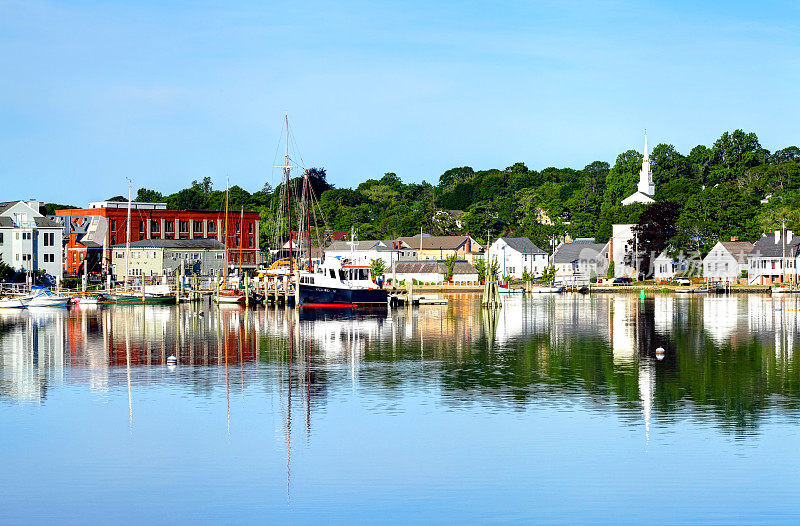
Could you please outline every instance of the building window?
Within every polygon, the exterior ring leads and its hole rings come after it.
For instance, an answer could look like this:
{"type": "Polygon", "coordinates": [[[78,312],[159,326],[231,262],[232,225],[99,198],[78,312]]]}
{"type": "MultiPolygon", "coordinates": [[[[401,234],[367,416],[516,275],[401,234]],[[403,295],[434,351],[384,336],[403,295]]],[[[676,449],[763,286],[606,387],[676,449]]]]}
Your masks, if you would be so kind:
{"type": "Polygon", "coordinates": [[[169,234],[174,234],[174,221],[172,220],[167,220],[169,221],[165,221],[165,232],[169,234]]]}
{"type": "Polygon", "coordinates": [[[156,220],[151,220],[151,232],[157,234],[160,232],[160,222],[156,220]]]}
{"type": "Polygon", "coordinates": [[[217,230],[217,226],[216,222],[209,222],[208,225],[208,233],[211,234],[216,234],[217,230]]]}
{"type": "Polygon", "coordinates": [[[179,232],[182,234],[186,233],[187,235],[189,231],[189,221],[187,220],[180,220],[179,223],[179,232]]]}
{"type": "Polygon", "coordinates": [[[252,222],[248,224],[248,232],[249,234],[253,234],[254,230],[254,222],[253,224],[252,222]]]}
{"type": "Polygon", "coordinates": [[[3,233],[0,233],[0,245],[4,244],[3,243],[3,233]]]}
{"type": "Polygon", "coordinates": [[[249,248],[254,248],[254,241],[253,237],[250,237],[248,241],[249,248]]]}
{"type": "Polygon", "coordinates": [[[240,226],[241,226],[239,222],[237,221],[235,224],[235,230],[236,234],[239,234],[240,232],[240,226]]]}
{"type": "Polygon", "coordinates": [[[145,225],[146,225],[145,221],[139,221],[139,231],[140,235],[144,235],[145,233],[145,225]]]}
{"type": "Polygon", "coordinates": [[[202,221],[199,221],[195,220],[194,223],[194,232],[202,232],[203,230],[203,225],[202,221]]]}
{"type": "Polygon", "coordinates": [[[117,227],[116,220],[112,219],[111,221],[110,219],[110,230],[114,231],[117,227]]]}

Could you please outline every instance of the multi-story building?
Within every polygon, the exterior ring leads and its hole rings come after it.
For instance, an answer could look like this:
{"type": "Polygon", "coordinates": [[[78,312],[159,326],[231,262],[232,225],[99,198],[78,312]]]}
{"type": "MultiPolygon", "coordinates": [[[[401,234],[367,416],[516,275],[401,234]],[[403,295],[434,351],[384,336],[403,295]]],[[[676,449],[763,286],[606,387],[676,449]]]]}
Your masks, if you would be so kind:
{"type": "Polygon", "coordinates": [[[445,259],[454,255],[458,258],[467,261],[471,263],[475,258],[483,258],[485,249],[470,236],[435,236],[424,234],[411,237],[403,237],[396,240],[417,252],[417,256],[419,260],[433,260],[440,261],[445,259]]]}
{"type": "Polygon", "coordinates": [[[735,237],[729,241],[719,241],[711,250],[703,260],[703,276],[706,281],[736,283],[744,272],[747,277],[748,267],[748,259],[754,248],[753,244],[747,241],[739,241],[735,237]]]}
{"type": "Polygon", "coordinates": [[[215,239],[146,239],[131,243],[129,256],[125,244],[119,244],[112,247],[112,266],[114,275],[150,278],[174,273],[182,267],[186,276],[220,276],[224,265],[224,246],[215,239]]]}
{"type": "MultiPolygon", "coordinates": [[[[227,238],[225,234],[225,212],[213,210],[168,210],[165,203],[131,202],[130,242],[155,239],[183,240],[194,239],[215,239],[227,246],[230,269],[238,268],[241,253],[241,267],[246,270],[256,269],[259,262],[259,212],[228,211],[227,220],[227,238]]],[[[64,229],[67,273],[72,276],[81,274],[86,265],[89,272],[99,273],[108,270],[112,259],[112,246],[126,243],[128,202],[103,201],[90,203],[87,209],[57,210],[55,219],[61,222],[64,229]]]]}
{"type": "Polygon", "coordinates": [[[754,245],[747,258],[748,284],[773,285],[798,282],[798,264],[800,264],[800,236],[794,236],[792,230],[787,230],[783,238],[780,230],[776,230],[772,233],[764,234],[754,245]]]}
{"type": "Polygon", "coordinates": [[[594,238],[577,238],[571,243],[563,243],[557,247],[550,259],[556,270],[555,282],[566,284],[585,284],[590,282],[592,277],[605,276],[608,270],[609,260],[609,243],[594,243],[594,238]]]}
{"type": "Polygon", "coordinates": [[[31,271],[42,270],[53,283],[62,277],[62,226],[39,213],[40,202],[33,200],[0,203],[0,257],[4,263],[12,267],[17,271],[31,271]]]}
{"type": "Polygon", "coordinates": [[[540,277],[547,267],[549,258],[548,253],[538,247],[529,239],[525,237],[501,237],[491,244],[488,250],[487,261],[492,262],[497,261],[501,276],[507,276],[517,279],[521,279],[525,269],[531,277],[540,277]]]}

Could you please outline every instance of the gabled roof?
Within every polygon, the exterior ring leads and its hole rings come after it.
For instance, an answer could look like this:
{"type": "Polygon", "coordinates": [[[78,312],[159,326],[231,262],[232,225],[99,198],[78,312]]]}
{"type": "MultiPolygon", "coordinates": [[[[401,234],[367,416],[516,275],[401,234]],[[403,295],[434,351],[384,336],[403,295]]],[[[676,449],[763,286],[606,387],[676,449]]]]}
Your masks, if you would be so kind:
{"type": "MultiPolygon", "coordinates": [[[[776,244],[774,234],[765,234],[756,242],[750,255],[763,257],[778,258],[782,257],[784,253],[783,247],[783,243],[780,239],[776,244]]],[[[794,236],[791,241],[786,242],[785,247],[785,253],[786,257],[796,257],[800,251],[798,247],[800,244],[800,237],[794,236]]]]}
{"type": "Polygon", "coordinates": [[[37,228],[57,228],[62,229],[63,227],[61,224],[46,217],[35,217],[34,220],[37,228]]]}
{"type": "Polygon", "coordinates": [[[0,214],[4,213],[10,208],[19,202],[20,201],[12,201],[10,202],[0,202],[0,214]]]}
{"type": "MultiPolygon", "coordinates": [[[[354,251],[368,251],[372,250],[381,251],[391,251],[393,242],[388,240],[359,240],[355,242],[354,251]]],[[[336,251],[351,251],[351,241],[335,241],[325,250],[336,251]]]]}
{"type": "Polygon", "coordinates": [[[594,258],[601,253],[609,244],[595,243],[574,242],[570,244],[563,244],[557,247],[552,257],[552,262],[555,264],[571,263],[577,260],[594,258]]]}
{"type": "Polygon", "coordinates": [[[748,257],[754,248],[753,244],[747,241],[721,241],[720,243],[726,250],[729,253],[740,263],[746,263],[748,257]]]}
{"type": "MultiPolygon", "coordinates": [[[[421,237],[418,235],[411,237],[402,237],[397,239],[407,244],[410,248],[426,250],[458,250],[470,240],[470,236],[434,236],[425,234],[421,237]]],[[[473,240],[471,242],[471,250],[483,248],[478,243],[473,240]]]]}
{"type": "MultiPolygon", "coordinates": [[[[394,263],[394,267],[386,271],[385,274],[389,274],[393,271],[397,273],[406,274],[447,274],[447,267],[446,263],[439,261],[399,261],[394,263]]],[[[465,261],[457,261],[455,264],[453,274],[477,274],[477,269],[472,265],[465,261]]]]}
{"type": "Polygon", "coordinates": [[[518,252],[528,254],[547,254],[546,252],[535,245],[531,240],[526,237],[502,237],[498,239],[505,242],[509,247],[518,252]]]}
{"type": "MultiPolygon", "coordinates": [[[[164,239],[156,238],[137,241],[130,243],[131,248],[165,248],[188,249],[199,250],[197,249],[223,250],[223,246],[221,242],[215,239],[164,239]]],[[[127,244],[115,244],[113,248],[125,248],[127,244]]]]}

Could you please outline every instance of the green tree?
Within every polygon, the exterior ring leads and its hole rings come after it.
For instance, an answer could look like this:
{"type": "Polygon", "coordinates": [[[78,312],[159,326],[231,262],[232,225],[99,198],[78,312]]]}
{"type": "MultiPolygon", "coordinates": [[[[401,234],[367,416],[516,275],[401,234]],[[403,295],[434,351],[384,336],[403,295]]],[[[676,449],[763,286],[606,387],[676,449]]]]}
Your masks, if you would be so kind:
{"type": "Polygon", "coordinates": [[[487,267],[485,260],[482,258],[475,260],[473,264],[477,271],[479,281],[482,281],[486,279],[486,275],[487,267]]]}
{"type": "Polygon", "coordinates": [[[446,272],[445,279],[446,282],[452,282],[455,266],[458,260],[456,254],[452,254],[445,259],[446,272]]]}
{"type": "Polygon", "coordinates": [[[380,258],[377,258],[370,261],[372,273],[373,277],[377,278],[378,276],[382,276],[386,270],[386,265],[384,260],[380,258]]]}
{"type": "Polygon", "coordinates": [[[666,247],[668,243],[677,232],[676,222],[679,214],[679,208],[676,203],[668,202],[651,204],[642,214],[638,223],[632,227],[633,239],[629,241],[630,250],[626,252],[625,261],[626,265],[638,267],[641,276],[648,278],[653,274],[652,262],[666,247]]]}

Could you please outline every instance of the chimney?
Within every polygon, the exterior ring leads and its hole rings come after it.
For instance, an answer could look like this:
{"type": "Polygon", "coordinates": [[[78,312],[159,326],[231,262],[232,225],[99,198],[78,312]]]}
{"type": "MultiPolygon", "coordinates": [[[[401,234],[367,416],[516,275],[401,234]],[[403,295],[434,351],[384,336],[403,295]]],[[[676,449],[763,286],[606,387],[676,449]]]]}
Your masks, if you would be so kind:
{"type": "Polygon", "coordinates": [[[731,242],[737,242],[738,240],[738,236],[732,236],[730,239],[731,242]]]}
{"type": "Polygon", "coordinates": [[[793,237],[793,233],[791,230],[787,230],[786,233],[786,243],[791,243],[793,237]]]}
{"type": "Polygon", "coordinates": [[[780,241],[780,230],[775,230],[774,235],[774,240],[775,244],[778,244],[780,241]]]}

